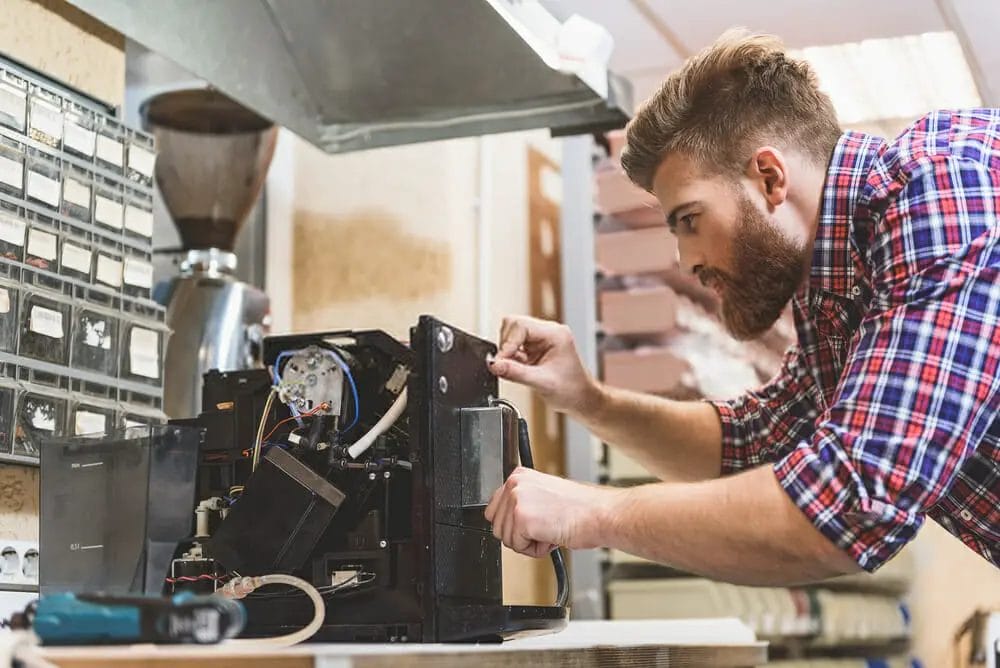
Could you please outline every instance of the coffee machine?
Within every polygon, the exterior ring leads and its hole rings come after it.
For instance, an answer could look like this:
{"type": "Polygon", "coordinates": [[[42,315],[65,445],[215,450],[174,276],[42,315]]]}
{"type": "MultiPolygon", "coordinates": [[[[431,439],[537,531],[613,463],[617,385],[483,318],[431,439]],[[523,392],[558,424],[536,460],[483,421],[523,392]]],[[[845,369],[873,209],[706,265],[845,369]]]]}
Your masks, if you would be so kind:
{"type": "Polygon", "coordinates": [[[165,91],[144,102],[141,111],[144,124],[156,137],[159,152],[154,178],[179,235],[183,252],[178,274],[157,290],[157,297],[167,308],[167,323],[173,331],[166,351],[164,387],[164,410],[170,418],[194,417],[201,411],[202,376],[210,370],[233,371],[259,366],[261,342],[269,329],[269,302],[266,293],[235,278],[237,258],[233,251],[235,240],[261,192],[277,140],[277,128],[269,121],[210,87],[165,91]]]}

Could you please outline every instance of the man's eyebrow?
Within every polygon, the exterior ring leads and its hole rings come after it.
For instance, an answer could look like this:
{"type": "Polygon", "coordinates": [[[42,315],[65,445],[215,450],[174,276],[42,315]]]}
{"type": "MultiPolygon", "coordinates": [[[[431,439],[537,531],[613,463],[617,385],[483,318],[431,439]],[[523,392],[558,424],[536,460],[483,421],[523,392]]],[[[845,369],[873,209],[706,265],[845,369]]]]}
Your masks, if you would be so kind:
{"type": "Polygon", "coordinates": [[[684,209],[697,204],[701,201],[693,200],[681,204],[673,208],[666,217],[667,225],[672,228],[676,228],[678,214],[684,209]]]}

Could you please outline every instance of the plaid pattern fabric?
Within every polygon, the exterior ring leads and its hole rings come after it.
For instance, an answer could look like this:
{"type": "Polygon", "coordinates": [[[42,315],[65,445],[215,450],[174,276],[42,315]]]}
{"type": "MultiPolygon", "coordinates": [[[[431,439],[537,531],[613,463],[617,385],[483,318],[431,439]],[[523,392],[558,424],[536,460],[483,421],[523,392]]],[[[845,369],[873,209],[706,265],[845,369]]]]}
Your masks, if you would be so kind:
{"type": "Polygon", "coordinates": [[[769,462],[786,492],[820,531],[870,572],[878,568],[914,537],[928,515],[984,557],[1000,567],[1000,242],[1000,110],[978,109],[965,111],[939,111],[922,118],[892,142],[855,132],[842,135],[828,168],[810,277],[792,301],[799,341],[786,354],[781,372],[768,385],[731,402],[714,402],[723,424],[723,470],[728,473],[769,462]]]}

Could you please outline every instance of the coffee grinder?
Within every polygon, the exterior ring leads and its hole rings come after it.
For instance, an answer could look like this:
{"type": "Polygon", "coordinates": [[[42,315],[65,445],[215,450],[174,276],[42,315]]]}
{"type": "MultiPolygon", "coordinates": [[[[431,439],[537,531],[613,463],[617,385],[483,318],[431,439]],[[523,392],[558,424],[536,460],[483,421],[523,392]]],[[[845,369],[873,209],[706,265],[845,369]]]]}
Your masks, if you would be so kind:
{"type": "Polygon", "coordinates": [[[261,192],[276,144],[277,128],[271,122],[209,87],[163,92],[143,103],[141,111],[146,128],[155,135],[159,147],[155,178],[165,204],[178,231],[183,253],[179,271],[156,296],[167,308],[166,320],[172,331],[165,358],[164,410],[171,419],[197,416],[201,410],[202,375],[210,370],[233,371],[259,366],[261,342],[268,329],[269,299],[264,292],[235,278],[237,258],[233,251],[237,235],[261,192]]]}

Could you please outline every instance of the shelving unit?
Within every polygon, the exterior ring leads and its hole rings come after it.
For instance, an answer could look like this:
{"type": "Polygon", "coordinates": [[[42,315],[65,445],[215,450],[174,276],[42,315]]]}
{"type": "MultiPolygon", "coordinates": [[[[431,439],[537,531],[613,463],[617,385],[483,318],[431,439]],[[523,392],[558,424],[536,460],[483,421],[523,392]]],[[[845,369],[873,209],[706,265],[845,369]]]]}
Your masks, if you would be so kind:
{"type": "MultiPolygon", "coordinates": [[[[122,125],[109,108],[6,59],[0,58],[0,463],[37,466],[47,438],[101,435],[126,427],[165,422],[162,407],[163,360],[168,335],[163,308],[151,300],[154,142],[151,136],[122,125]]],[[[0,546],[0,607],[8,614],[37,594],[38,543],[8,541],[0,546]]]]}

